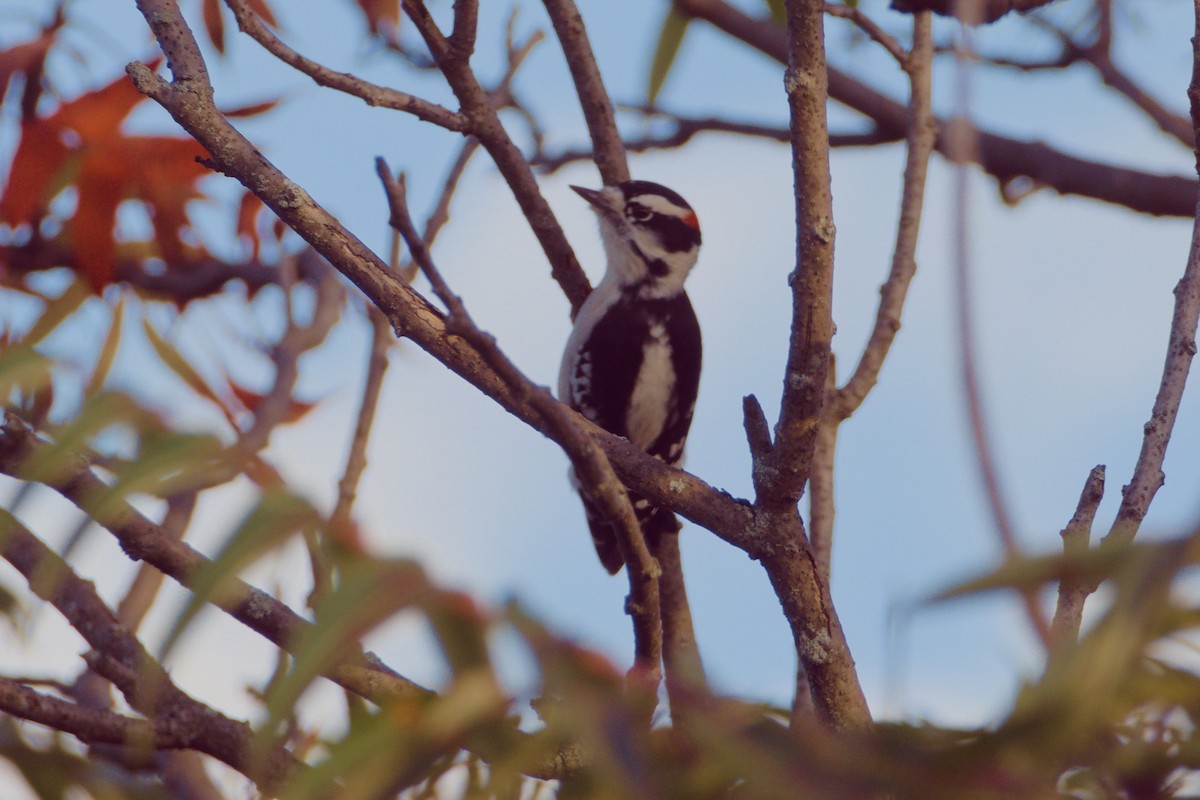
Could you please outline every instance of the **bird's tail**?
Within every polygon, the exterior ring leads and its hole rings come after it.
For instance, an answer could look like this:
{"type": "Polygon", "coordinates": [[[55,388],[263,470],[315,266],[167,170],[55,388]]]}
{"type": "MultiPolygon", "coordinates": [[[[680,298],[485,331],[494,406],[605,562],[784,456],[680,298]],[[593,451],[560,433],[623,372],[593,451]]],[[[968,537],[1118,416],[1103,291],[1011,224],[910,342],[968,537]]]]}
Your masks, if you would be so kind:
{"type": "MultiPolygon", "coordinates": [[[[592,539],[601,562],[610,574],[616,574],[624,564],[615,525],[610,522],[589,498],[583,495],[583,502],[592,539]]],[[[677,533],[681,526],[675,514],[668,509],[653,506],[645,499],[630,492],[630,499],[648,546],[654,550],[660,537],[665,534],[677,533]]]]}

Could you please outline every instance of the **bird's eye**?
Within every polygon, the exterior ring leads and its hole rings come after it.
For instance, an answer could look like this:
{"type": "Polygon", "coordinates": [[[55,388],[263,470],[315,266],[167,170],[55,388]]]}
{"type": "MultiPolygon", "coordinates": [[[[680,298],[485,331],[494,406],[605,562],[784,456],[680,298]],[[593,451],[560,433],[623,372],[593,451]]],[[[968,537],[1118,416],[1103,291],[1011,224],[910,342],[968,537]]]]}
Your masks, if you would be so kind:
{"type": "Polygon", "coordinates": [[[653,215],[653,211],[643,204],[635,202],[626,205],[626,216],[636,222],[644,222],[650,219],[653,215]]]}

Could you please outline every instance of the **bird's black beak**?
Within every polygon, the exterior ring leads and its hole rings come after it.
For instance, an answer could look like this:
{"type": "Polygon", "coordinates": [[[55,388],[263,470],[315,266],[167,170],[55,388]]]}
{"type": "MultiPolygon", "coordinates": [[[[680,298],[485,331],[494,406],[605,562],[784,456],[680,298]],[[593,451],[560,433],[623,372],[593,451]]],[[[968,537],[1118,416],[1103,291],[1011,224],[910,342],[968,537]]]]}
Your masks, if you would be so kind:
{"type": "Polygon", "coordinates": [[[570,188],[582,197],[600,213],[612,215],[615,211],[607,196],[600,190],[596,190],[570,184],[570,188]]]}

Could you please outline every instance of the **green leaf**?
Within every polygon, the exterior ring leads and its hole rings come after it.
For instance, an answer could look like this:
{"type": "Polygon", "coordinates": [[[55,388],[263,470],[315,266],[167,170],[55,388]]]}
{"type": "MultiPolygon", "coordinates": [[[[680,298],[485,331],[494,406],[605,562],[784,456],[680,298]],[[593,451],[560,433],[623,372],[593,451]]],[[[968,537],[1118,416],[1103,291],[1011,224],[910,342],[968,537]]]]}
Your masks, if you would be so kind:
{"type": "Polygon", "coordinates": [[[84,391],[85,396],[89,397],[94,395],[101,390],[114,361],[121,337],[123,323],[125,299],[122,295],[112,313],[112,318],[108,334],[102,347],[95,367],[84,391]]]}
{"type": "Polygon", "coordinates": [[[678,11],[673,5],[668,11],[663,23],[649,73],[647,91],[647,104],[653,106],[676,59],[692,17],[678,11]]]}
{"type": "Polygon", "coordinates": [[[196,434],[177,434],[155,435],[144,435],[138,455],[119,470],[109,492],[96,499],[95,512],[100,515],[117,511],[120,505],[131,495],[140,493],[162,498],[196,486],[208,472],[208,467],[215,464],[222,451],[219,441],[211,436],[196,434]]]}
{"type": "MultiPolygon", "coordinates": [[[[93,441],[100,433],[119,425],[130,425],[136,430],[152,424],[156,421],[125,394],[110,392],[104,392],[87,400],[76,417],[63,427],[54,430],[52,443],[39,448],[23,465],[22,476],[28,479],[52,484],[63,476],[78,469],[77,455],[89,451],[93,441]]],[[[93,509],[87,508],[88,513],[95,513],[93,509]]]]}
{"type": "Polygon", "coordinates": [[[765,0],[768,10],[769,10],[772,21],[781,26],[786,24],[786,19],[785,0],[765,0]]]}
{"type": "Polygon", "coordinates": [[[41,341],[56,329],[62,322],[73,314],[88,299],[94,295],[87,281],[75,280],[56,298],[49,302],[41,315],[22,339],[22,344],[31,347],[41,341]]]}
{"type": "Polygon", "coordinates": [[[289,716],[296,702],[312,681],[341,661],[349,648],[356,648],[362,636],[398,612],[421,602],[431,589],[421,569],[414,562],[383,560],[352,554],[338,568],[338,582],[334,590],[322,595],[315,604],[315,623],[300,633],[295,644],[295,657],[291,670],[267,689],[266,700],[268,715],[260,729],[269,740],[280,722],[289,716]]]}
{"type": "Polygon", "coordinates": [[[7,402],[13,392],[18,390],[27,395],[43,390],[50,386],[52,379],[52,362],[32,349],[18,345],[4,352],[0,358],[0,401],[7,402]]]}
{"type": "Polygon", "coordinates": [[[234,580],[239,572],[265,553],[276,548],[289,537],[306,527],[318,523],[319,516],[309,503],[287,492],[274,492],[266,495],[246,517],[217,556],[207,567],[196,574],[192,587],[192,597],[172,626],[160,650],[160,660],[165,659],[196,614],[209,602],[221,603],[224,594],[233,588],[234,580]]]}
{"type": "Polygon", "coordinates": [[[181,380],[200,396],[209,400],[221,410],[232,428],[237,429],[236,422],[226,403],[190,363],[148,320],[143,320],[143,330],[156,353],[166,366],[172,370],[181,380]]]}

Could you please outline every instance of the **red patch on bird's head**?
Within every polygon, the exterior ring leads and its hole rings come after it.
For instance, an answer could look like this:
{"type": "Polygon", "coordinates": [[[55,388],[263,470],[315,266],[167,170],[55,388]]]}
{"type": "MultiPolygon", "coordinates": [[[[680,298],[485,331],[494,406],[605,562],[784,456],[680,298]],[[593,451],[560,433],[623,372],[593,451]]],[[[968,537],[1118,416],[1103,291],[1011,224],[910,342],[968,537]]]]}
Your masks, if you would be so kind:
{"type": "Polygon", "coordinates": [[[698,219],[694,211],[689,211],[688,213],[681,217],[683,223],[695,230],[699,230],[699,224],[698,219]]]}

